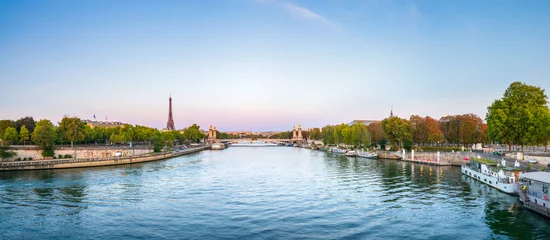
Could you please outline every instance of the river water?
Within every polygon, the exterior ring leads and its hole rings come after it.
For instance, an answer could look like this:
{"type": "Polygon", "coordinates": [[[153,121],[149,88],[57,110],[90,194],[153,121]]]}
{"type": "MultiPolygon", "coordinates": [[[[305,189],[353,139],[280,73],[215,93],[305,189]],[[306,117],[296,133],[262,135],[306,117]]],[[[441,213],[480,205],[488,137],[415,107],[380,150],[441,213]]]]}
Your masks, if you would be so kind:
{"type": "Polygon", "coordinates": [[[459,167],[437,167],[387,160],[355,159],[323,152],[289,147],[241,147],[217,151],[207,151],[156,162],[122,166],[76,169],[16,172],[0,172],[0,239],[270,239],[525,239],[548,238],[550,234],[550,220],[518,207],[517,199],[462,176],[459,167]]]}

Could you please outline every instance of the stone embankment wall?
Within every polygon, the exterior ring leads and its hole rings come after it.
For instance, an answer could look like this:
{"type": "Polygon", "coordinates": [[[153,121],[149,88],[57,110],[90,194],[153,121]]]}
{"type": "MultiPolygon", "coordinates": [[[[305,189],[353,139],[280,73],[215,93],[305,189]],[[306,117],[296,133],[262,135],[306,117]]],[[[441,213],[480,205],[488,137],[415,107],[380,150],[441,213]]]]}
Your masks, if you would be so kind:
{"type": "Polygon", "coordinates": [[[154,153],[146,154],[139,156],[115,157],[96,159],[89,158],[77,159],[65,159],[43,160],[24,161],[14,162],[0,162],[0,171],[11,171],[30,170],[53,169],[71,168],[92,167],[128,164],[146,162],[160,160],[179,156],[204,150],[210,148],[210,146],[192,148],[174,152],[154,153]]]}
{"type": "MultiPolygon", "coordinates": [[[[139,155],[153,152],[153,149],[141,148],[127,148],[105,147],[100,147],[92,148],[94,147],[79,148],[77,147],[76,153],[78,158],[102,158],[115,157],[118,151],[124,156],[139,155]]],[[[17,156],[13,157],[11,161],[18,158],[22,159],[31,157],[35,160],[44,159],[42,155],[42,151],[36,147],[23,147],[25,148],[20,148],[12,149],[16,152],[17,156]]],[[[74,157],[75,152],[73,148],[60,148],[55,150],[55,156],[62,155],[70,155],[74,157]]]]}
{"type": "Polygon", "coordinates": [[[534,159],[537,160],[538,163],[541,164],[545,165],[545,166],[550,163],[550,157],[546,156],[540,156],[528,155],[524,155],[524,160],[534,159]]]}
{"type": "MultiPolygon", "coordinates": [[[[464,160],[466,158],[470,159],[475,158],[481,157],[482,158],[489,159],[497,161],[501,159],[501,157],[491,154],[486,153],[468,152],[464,152],[460,151],[458,152],[439,152],[439,160],[442,164],[461,165],[464,163],[469,162],[464,160]]],[[[414,152],[414,160],[434,161],[435,162],[437,158],[437,152],[414,152]]],[[[412,159],[412,152],[406,152],[404,158],[409,160],[412,159]]],[[[395,152],[396,155],[403,156],[402,152],[400,153],[395,152]]]]}

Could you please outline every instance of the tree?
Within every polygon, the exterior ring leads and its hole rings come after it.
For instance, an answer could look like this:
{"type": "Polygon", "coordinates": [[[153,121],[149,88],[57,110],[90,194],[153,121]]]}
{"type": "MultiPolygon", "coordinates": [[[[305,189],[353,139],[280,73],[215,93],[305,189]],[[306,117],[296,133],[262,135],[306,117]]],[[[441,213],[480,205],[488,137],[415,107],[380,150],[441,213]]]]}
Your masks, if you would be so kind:
{"type": "Polygon", "coordinates": [[[464,145],[482,142],[482,137],[481,128],[483,124],[483,120],[475,114],[465,114],[460,116],[461,123],[460,126],[460,139],[464,145]]]}
{"type": "Polygon", "coordinates": [[[69,117],[65,116],[59,124],[59,130],[61,134],[62,139],[64,139],[70,141],[71,145],[71,147],[74,147],[74,142],[81,141],[85,139],[85,125],[81,120],[80,118],[74,117],[69,117]]]}
{"type": "Polygon", "coordinates": [[[4,131],[4,134],[2,139],[8,143],[8,145],[10,145],[14,142],[16,142],[19,138],[18,134],[15,128],[11,127],[7,127],[4,131]]]}
{"type": "Polygon", "coordinates": [[[370,146],[371,144],[371,136],[369,131],[366,126],[363,123],[359,122],[351,126],[352,144],[356,146],[370,146]]]}
{"type": "Polygon", "coordinates": [[[23,142],[28,141],[30,139],[29,134],[29,132],[27,128],[23,125],[21,128],[19,133],[20,137],[20,141],[23,142]]]}
{"type": "Polygon", "coordinates": [[[32,141],[43,149],[43,156],[53,155],[53,151],[55,143],[57,136],[55,127],[49,120],[43,119],[36,123],[36,126],[32,135],[32,141]]]}
{"type": "Polygon", "coordinates": [[[11,120],[0,120],[0,138],[2,138],[4,134],[4,130],[9,127],[16,127],[15,122],[11,120]]]}
{"type": "Polygon", "coordinates": [[[31,134],[34,131],[36,123],[33,117],[28,116],[19,119],[16,121],[15,122],[15,126],[17,131],[19,132],[22,126],[25,126],[31,134]]]}
{"type": "Polygon", "coordinates": [[[198,142],[206,136],[200,131],[200,126],[193,124],[193,125],[185,129],[184,128],[183,137],[184,139],[191,142],[198,142]]]}
{"type": "Polygon", "coordinates": [[[386,136],[388,140],[392,145],[393,148],[399,150],[403,145],[405,141],[412,141],[412,137],[411,128],[407,120],[396,117],[391,117],[383,120],[382,123],[382,127],[386,136]]]}
{"type": "Polygon", "coordinates": [[[120,144],[124,142],[124,139],[122,135],[121,134],[117,134],[113,133],[110,137],[109,140],[114,144],[120,144]]]}
{"type": "Polygon", "coordinates": [[[322,138],[321,129],[317,128],[313,128],[310,133],[310,139],[315,140],[321,140],[322,138]]]}
{"type": "Polygon", "coordinates": [[[374,142],[380,145],[384,148],[387,141],[381,124],[381,121],[377,121],[370,124],[367,127],[368,130],[371,135],[372,142],[374,142]]]}
{"type": "Polygon", "coordinates": [[[536,139],[543,139],[545,134],[545,128],[539,122],[544,122],[545,114],[548,110],[548,103],[546,95],[541,87],[532,86],[519,82],[514,82],[508,88],[501,99],[495,100],[488,108],[488,112],[486,116],[489,137],[493,140],[506,143],[511,147],[512,144],[517,144],[522,146],[522,152],[524,152],[524,145],[531,143],[536,142],[536,139]]]}
{"type": "Polygon", "coordinates": [[[425,119],[417,115],[412,115],[409,120],[409,123],[411,127],[412,139],[413,143],[418,144],[427,142],[428,135],[427,130],[425,119]]]}
{"type": "Polygon", "coordinates": [[[425,124],[427,132],[427,142],[430,143],[436,143],[443,142],[444,140],[444,136],[442,131],[441,130],[439,122],[437,120],[428,116],[426,117],[425,118],[425,124]]]}
{"type": "Polygon", "coordinates": [[[323,143],[324,145],[335,144],[334,133],[335,130],[333,126],[328,125],[322,128],[322,135],[323,143]]]}

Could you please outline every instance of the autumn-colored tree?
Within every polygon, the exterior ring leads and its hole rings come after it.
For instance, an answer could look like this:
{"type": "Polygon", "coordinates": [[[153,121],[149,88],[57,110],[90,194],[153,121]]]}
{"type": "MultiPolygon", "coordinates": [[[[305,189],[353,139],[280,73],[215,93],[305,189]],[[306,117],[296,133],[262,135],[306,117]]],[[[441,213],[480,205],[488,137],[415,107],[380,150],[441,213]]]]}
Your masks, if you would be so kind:
{"type": "Polygon", "coordinates": [[[444,141],[444,136],[441,130],[439,122],[437,120],[427,116],[424,120],[427,133],[427,143],[439,143],[444,141]]]}
{"type": "Polygon", "coordinates": [[[371,135],[371,138],[372,142],[375,142],[380,144],[381,142],[382,141],[386,139],[384,133],[381,123],[381,121],[377,121],[372,123],[367,126],[368,130],[371,135]]]}
{"type": "Polygon", "coordinates": [[[412,115],[409,120],[409,123],[411,127],[412,139],[413,143],[417,144],[426,143],[428,142],[428,133],[425,118],[423,118],[417,115],[412,115]]]}

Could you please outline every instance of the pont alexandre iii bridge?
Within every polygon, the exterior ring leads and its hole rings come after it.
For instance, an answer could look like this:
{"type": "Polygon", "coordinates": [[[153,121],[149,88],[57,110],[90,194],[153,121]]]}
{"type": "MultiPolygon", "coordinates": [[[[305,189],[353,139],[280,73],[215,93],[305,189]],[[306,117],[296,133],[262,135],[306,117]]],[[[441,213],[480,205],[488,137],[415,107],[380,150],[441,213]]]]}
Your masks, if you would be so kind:
{"type": "Polygon", "coordinates": [[[293,130],[292,139],[276,139],[262,138],[254,139],[250,138],[228,139],[216,139],[216,127],[212,128],[212,124],[209,129],[207,141],[210,143],[221,142],[226,142],[233,143],[258,141],[275,143],[279,143],[302,144],[306,143],[302,135],[302,129],[300,124],[297,130],[295,126],[294,125],[293,130]]]}

